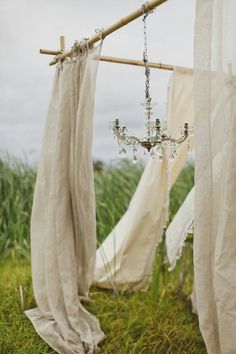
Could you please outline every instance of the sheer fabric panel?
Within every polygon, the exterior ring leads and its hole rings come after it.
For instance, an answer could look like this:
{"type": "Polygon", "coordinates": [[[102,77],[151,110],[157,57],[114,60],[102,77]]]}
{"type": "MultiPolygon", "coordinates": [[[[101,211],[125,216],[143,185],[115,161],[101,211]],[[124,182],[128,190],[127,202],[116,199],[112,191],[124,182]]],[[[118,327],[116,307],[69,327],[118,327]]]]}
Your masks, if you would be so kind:
{"type": "Polygon", "coordinates": [[[236,170],[235,166],[236,142],[236,82],[235,78],[236,68],[236,43],[235,39],[236,27],[236,2],[232,0],[198,0],[197,5],[195,37],[194,82],[195,126],[196,152],[195,197],[195,225],[194,248],[195,287],[200,327],[209,354],[228,354],[235,353],[236,343],[236,278],[235,274],[236,264],[236,170]]]}

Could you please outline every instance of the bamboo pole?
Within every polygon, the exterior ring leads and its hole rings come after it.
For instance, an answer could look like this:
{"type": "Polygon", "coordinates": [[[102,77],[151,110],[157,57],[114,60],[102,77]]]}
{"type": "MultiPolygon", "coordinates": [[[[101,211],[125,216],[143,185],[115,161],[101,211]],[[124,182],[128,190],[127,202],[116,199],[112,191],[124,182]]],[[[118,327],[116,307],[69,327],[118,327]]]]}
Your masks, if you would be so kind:
{"type": "MultiPolygon", "coordinates": [[[[145,66],[144,62],[142,61],[135,60],[131,59],[127,59],[115,57],[107,56],[98,56],[96,59],[104,62],[108,62],[115,63],[131,65],[138,66],[145,66]]],[[[173,65],[165,64],[160,63],[148,62],[148,66],[151,68],[154,68],[168,70],[172,71],[174,70],[174,66],[173,65]]]]}
{"type": "Polygon", "coordinates": [[[59,51],[52,50],[42,49],[41,48],[39,52],[40,54],[53,55],[57,55],[61,53],[61,51],[57,50],[59,51]]]}
{"type": "MultiPolygon", "coordinates": [[[[92,46],[94,44],[107,36],[112,33],[143,15],[143,11],[150,11],[154,9],[169,0],[149,0],[151,1],[147,2],[141,7],[127,16],[122,18],[117,22],[111,26],[105,29],[100,33],[93,36],[87,41],[88,46],[92,46]]],[[[62,60],[66,58],[67,57],[72,55],[72,50],[68,50],[70,51],[66,51],[61,55],[60,56],[60,60],[62,60]]],[[[57,63],[59,58],[55,58],[54,60],[49,63],[49,65],[53,65],[57,63]]]]}
{"type": "Polygon", "coordinates": [[[40,49],[40,54],[52,55],[56,55],[54,56],[61,54],[65,52],[65,38],[64,36],[60,36],[60,50],[55,51],[55,50],[40,49]]]}
{"type": "MultiPolygon", "coordinates": [[[[139,60],[121,58],[117,57],[107,56],[98,56],[94,59],[100,60],[99,61],[115,63],[131,65],[144,67],[145,65],[143,61],[137,61],[139,60]]],[[[160,69],[173,71],[175,67],[175,66],[172,65],[159,63],[150,62],[148,63],[149,67],[154,68],[160,69]]],[[[57,55],[61,53],[61,51],[55,51],[51,50],[41,49],[40,52],[42,54],[53,55],[57,55]]]]}

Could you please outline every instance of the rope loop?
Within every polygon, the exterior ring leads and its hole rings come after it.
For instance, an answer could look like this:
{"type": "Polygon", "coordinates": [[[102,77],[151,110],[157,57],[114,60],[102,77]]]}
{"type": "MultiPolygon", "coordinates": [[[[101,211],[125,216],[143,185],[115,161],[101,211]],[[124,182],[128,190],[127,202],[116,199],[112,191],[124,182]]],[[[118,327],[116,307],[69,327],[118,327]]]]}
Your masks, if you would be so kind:
{"type": "Polygon", "coordinates": [[[149,3],[148,1],[143,4],[141,6],[143,13],[143,21],[145,21],[148,15],[154,12],[154,9],[150,10],[152,9],[149,9],[149,3]]]}
{"type": "Polygon", "coordinates": [[[104,28],[99,29],[101,28],[97,28],[96,30],[95,28],[95,33],[99,35],[100,40],[103,41],[105,37],[104,33],[103,35],[104,28]]]}

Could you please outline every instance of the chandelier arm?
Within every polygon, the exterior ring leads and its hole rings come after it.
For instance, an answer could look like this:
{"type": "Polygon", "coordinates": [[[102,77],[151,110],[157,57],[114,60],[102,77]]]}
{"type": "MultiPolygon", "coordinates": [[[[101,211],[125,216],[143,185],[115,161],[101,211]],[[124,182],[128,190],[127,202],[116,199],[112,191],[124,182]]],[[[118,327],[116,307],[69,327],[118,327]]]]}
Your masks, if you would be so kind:
{"type": "Polygon", "coordinates": [[[115,135],[118,139],[123,141],[125,144],[130,145],[138,144],[140,143],[140,139],[136,138],[138,137],[132,136],[128,136],[130,135],[120,133],[119,129],[115,128],[117,129],[113,130],[113,131],[115,135]]]}
{"type": "Polygon", "coordinates": [[[173,142],[179,144],[183,143],[188,137],[189,136],[188,134],[184,134],[183,136],[177,139],[170,137],[166,136],[161,138],[162,141],[168,141],[173,142]]]}
{"type": "Polygon", "coordinates": [[[180,138],[175,140],[176,143],[179,144],[183,143],[183,142],[187,140],[185,139],[187,139],[189,135],[188,134],[184,135],[184,136],[180,138]]]}
{"type": "Polygon", "coordinates": [[[134,136],[128,136],[129,139],[133,141],[129,143],[131,144],[129,145],[135,144],[139,144],[140,143],[140,139],[134,136]]]}

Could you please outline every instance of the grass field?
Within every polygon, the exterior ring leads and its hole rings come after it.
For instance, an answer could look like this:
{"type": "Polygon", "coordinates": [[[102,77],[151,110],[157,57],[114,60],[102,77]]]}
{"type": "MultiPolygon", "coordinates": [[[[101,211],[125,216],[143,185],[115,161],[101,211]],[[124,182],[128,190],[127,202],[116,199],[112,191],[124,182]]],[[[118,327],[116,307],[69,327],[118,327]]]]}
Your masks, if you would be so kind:
{"type": "MultiPolygon", "coordinates": [[[[164,242],[161,243],[156,255],[151,286],[147,293],[140,292],[132,294],[120,294],[118,299],[111,291],[104,291],[93,288],[91,294],[92,300],[88,306],[89,310],[99,317],[103,331],[107,334],[101,346],[101,353],[108,354],[163,354],[170,353],[189,354],[194,353],[198,354],[206,353],[205,347],[199,331],[197,317],[191,313],[190,303],[188,297],[191,291],[193,278],[192,265],[192,240],[188,239],[182,258],[172,273],[168,272],[168,265],[166,259],[164,242]],[[188,275],[183,283],[183,277],[184,273],[188,275]]],[[[23,311],[35,305],[32,291],[31,282],[29,246],[29,225],[35,175],[35,171],[30,167],[12,159],[0,160],[0,261],[0,354],[34,354],[55,353],[37,335],[28,319],[24,316],[23,311]]],[[[124,162],[116,166],[103,166],[99,164],[95,165],[95,181],[97,212],[97,231],[99,243],[106,236],[124,212],[135,189],[142,172],[142,166],[136,166],[124,162]]],[[[170,208],[170,218],[173,217],[193,184],[193,166],[188,166],[184,170],[171,191],[170,208]]]]}

